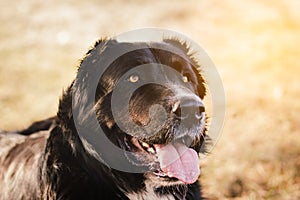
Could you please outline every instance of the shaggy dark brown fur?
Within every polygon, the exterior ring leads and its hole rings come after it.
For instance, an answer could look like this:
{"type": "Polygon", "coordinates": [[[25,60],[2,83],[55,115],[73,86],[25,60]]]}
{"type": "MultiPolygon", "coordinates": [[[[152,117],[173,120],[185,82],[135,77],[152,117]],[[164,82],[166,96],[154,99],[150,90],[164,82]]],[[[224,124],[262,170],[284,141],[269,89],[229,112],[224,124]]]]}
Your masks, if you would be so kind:
{"type": "MultiPolygon", "coordinates": [[[[205,136],[205,111],[202,100],[205,95],[204,81],[198,70],[199,66],[190,54],[187,45],[176,40],[171,39],[158,43],[121,43],[114,40],[101,40],[89,51],[81,63],[77,77],[61,98],[57,116],[34,123],[25,130],[14,132],[0,132],[0,200],[21,199],[105,199],[109,200],[120,199],[180,199],[197,200],[201,199],[200,185],[197,180],[192,180],[172,174],[171,169],[161,169],[163,156],[159,155],[160,148],[168,147],[175,150],[179,146],[191,152],[200,152],[205,136]],[[148,138],[143,131],[128,134],[120,129],[112,114],[111,101],[113,91],[123,75],[135,67],[146,63],[162,64],[170,67],[177,71],[179,75],[166,73],[156,68],[151,69],[147,75],[155,79],[161,75],[166,79],[169,85],[147,84],[139,88],[132,94],[129,104],[130,117],[133,122],[141,127],[145,127],[152,121],[154,125],[161,123],[158,119],[150,119],[149,109],[154,105],[160,104],[167,112],[167,122],[159,132],[148,138]],[[96,156],[82,133],[78,133],[77,121],[81,128],[93,134],[99,133],[97,126],[101,127],[108,139],[117,146],[129,152],[135,152],[136,156],[133,161],[125,155],[115,155],[109,152],[102,152],[96,156]],[[125,172],[111,168],[101,161],[120,157],[127,159],[133,168],[140,168],[141,162],[147,170],[136,173],[125,172]],[[118,57],[100,77],[96,77],[107,57],[121,49],[133,49],[118,57]],[[96,94],[91,94],[89,82],[97,80],[96,94]],[[98,124],[91,124],[90,112],[96,113],[98,124]],[[88,112],[79,112],[79,117],[74,116],[74,109],[81,110],[88,110],[88,112]],[[188,110],[188,114],[181,116],[184,109],[188,110]],[[186,122],[183,128],[179,126],[181,122],[186,122]]],[[[143,75],[133,74],[127,84],[132,84],[143,79],[143,75]]],[[[120,118],[126,122],[127,118],[122,118],[124,114],[120,104],[120,118]]],[[[181,167],[186,169],[191,167],[181,167]]]]}

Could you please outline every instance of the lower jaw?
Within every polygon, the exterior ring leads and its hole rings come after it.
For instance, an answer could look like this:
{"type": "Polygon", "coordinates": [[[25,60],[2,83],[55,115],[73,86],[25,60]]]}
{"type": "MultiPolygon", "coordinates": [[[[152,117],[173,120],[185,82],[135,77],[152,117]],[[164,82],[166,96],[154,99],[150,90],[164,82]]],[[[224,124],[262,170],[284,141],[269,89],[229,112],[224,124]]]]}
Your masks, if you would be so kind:
{"type": "Polygon", "coordinates": [[[168,182],[175,183],[176,181],[177,184],[182,182],[179,180],[179,179],[171,177],[160,177],[159,178],[163,180],[161,181],[167,181],[168,182]]]}
{"type": "Polygon", "coordinates": [[[169,186],[180,185],[184,185],[184,183],[178,179],[173,177],[164,176],[160,176],[155,174],[151,172],[149,173],[147,174],[149,175],[145,175],[149,178],[147,179],[151,181],[156,184],[154,185],[161,186],[169,186]]]}

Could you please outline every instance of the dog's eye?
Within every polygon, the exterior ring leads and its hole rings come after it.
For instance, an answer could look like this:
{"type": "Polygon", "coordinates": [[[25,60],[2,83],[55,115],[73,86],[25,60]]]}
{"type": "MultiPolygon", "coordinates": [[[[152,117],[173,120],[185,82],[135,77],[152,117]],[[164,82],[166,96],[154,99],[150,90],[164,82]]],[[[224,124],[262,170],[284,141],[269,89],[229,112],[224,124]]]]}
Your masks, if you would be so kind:
{"type": "Polygon", "coordinates": [[[131,75],[128,80],[132,83],[136,83],[139,79],[139,76],[137,75],[131,75]]]}
{"type": "Polygon", "coordinates": [[[182,78],[183,82],[187,83],[189,80],[187,76],[183,76],[182,78]]]}

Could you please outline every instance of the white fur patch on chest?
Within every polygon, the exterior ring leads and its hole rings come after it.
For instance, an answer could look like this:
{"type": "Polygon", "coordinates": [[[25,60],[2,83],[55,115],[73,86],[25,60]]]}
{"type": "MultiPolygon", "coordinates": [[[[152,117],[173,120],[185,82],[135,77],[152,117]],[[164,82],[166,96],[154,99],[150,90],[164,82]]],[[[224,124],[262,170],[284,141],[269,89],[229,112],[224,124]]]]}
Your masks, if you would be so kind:
{"type": "Polygon", "coordinates": [[[146,189],[137,193],[128,193],[126,196],[131,200],[165,200],[175,200],[175,199],[173,195],[165,195],[161,196],[161,195],[158,196],[156,192],[155,194],[154,188],[152,183],[148,181],[145,181],[146,189]]]}
{"type": "Polygon", "coordinates": [[[163,200],[174,200],[174,197],[171,195],[157,196],[155,192],[153,190],[152,192],[144,191],[146,192],[134,193],[127,194],[127,197],[131,200],[158,200],[156,199],[163,200]]]}

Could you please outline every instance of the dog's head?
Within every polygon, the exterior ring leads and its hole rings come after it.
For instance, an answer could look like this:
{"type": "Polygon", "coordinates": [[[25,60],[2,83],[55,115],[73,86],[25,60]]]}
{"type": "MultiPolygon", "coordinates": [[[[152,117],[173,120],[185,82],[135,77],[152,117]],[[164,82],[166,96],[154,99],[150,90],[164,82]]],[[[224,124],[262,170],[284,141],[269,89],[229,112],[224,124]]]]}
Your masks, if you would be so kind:
{"type": "Polygon", "coordinates": [[[87,101],[88,96],[92,96],[94,105],[90,107],[96,114],[100,126],[112,143],[124,150],[124,156],[135,166],[147,166],[148,171],[144,173],[145,177],[154,181],[159,185],[168,185],[184,183],[189,184],[195,182],[200,174],[198,154],[204,142],[206,127],[205,107],[203,103],[203,99],[206,93],[205,82],[199,71],[199,66],[186,44],[175,39],[167,39],[160,43],[121,43],[114,40],[103,40],[96,43],[83,60],[79,69],[79,76],[74,87],[81,91],[91,87],[88,82],[92,80],[97,81],[95,94],[81,92],[80,102],[87,101]],[[113,57],[123,49],[127,51],[120,56],[113,57]],[[132,152],[135,156],[129,156],[127,152],[132,152]]]}

